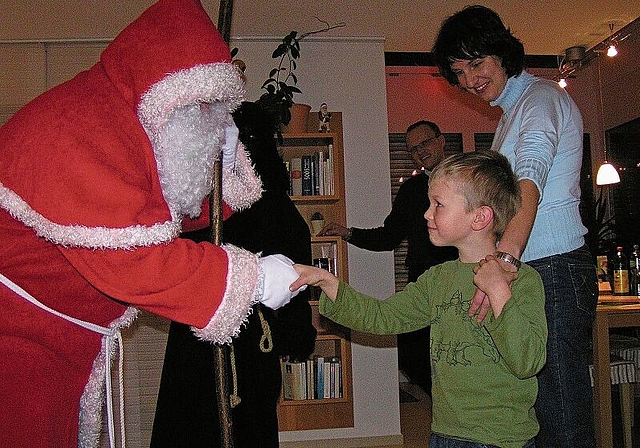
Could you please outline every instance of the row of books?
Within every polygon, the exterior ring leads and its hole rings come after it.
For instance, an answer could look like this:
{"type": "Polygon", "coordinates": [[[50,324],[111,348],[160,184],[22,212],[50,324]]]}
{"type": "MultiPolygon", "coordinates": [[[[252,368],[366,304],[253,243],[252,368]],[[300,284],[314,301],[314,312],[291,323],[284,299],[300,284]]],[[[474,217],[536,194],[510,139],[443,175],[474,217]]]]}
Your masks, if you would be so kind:
{"type": "Polygon", "coordinates": [[[281,363],[283,383],[283,395],[286,400],[301,400],[335,398],[343,398],[342,375],[342,364],[339,357],[327,357],[317,356],[313,358],[303,361],[297,361],[282,359],[281,363]]]}
{"type": "Polygon", "coordinates": [[[320,151],[310,155],[304,155],[298,158],[293,158],[289,161],[288,165],[290,180],[290,195],[296,196],[319,195],[330,195],[334,194],[333,172],[333,144],[328,145],[328,152],[320,151]]]}

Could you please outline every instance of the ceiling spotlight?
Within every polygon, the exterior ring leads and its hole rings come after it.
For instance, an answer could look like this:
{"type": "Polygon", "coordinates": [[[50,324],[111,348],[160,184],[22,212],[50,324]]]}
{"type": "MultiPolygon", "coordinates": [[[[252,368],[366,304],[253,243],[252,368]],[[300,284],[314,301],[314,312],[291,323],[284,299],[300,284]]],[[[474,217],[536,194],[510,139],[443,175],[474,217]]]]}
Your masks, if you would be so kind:
{"type": "MultiPolygon", "coordinates": [[[[615,40],[610,37],[609,46],[606,53],[608,57],[615,57],[618,53],[617,49],[615,45],[615,40]]],[[[614,28],[614,24],[610,23],[609,25],[610,33],[613,33],[614,28]]]]}
{"type": "Polygon", "coordinates": [[[567,83],[565,78],[561,78],[558,82],[558,85],[563,89],[567,87],[567,83]]]}

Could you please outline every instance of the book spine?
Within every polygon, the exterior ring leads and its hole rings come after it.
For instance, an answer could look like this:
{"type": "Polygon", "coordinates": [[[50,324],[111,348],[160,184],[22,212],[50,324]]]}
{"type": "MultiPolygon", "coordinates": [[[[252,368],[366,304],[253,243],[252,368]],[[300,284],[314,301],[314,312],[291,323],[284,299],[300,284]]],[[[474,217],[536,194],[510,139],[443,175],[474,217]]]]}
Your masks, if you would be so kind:
{"type": "Polygon", "coordinates": [[[291,174],[291,165],[290,161],[284,161],[289,181],[288,195],[293,195],[292,179],[291,174]]]}
{"type": "Polygon", "coordinates": [[[313,163],[312,156],[308,155],[304,155],[301,159],[302,169],[302,195],[314,195],[313,186],[312,163],[313,163]]]}
{"type": "Polygon", "coordinates": [[[332,396],[336,398],[342,398],[342,367],[340,359],[335,356],[332,360],[332,371],[334,378],[334,383],[333,392],[332,396]]]}
{"type": "Polygon", "coordinates": [[[324,359],[324,383],[323,387],[324,391],[323,398],[331,398],[331,364],[330,359],[324,359]]]}
{"type": "Polygon", "coordinates": [[[297,389],[296,400],[303,400],[307,398],[306,390],[307,388],[306,365],[305,362],[296,362],[297,382],[297,389]]]}
{"type": "Polygon", "coordinates": [[[318,194],[323,195],[327,194],[325,188],[326,166],[326,159],[324,151],[320,151],[318,155],[318,168],[319,170],[318,174],[319,186],[318,190],[319,190],[318,194]]]}
{"type": "Polygon", "coordinates": [[[306,361],[307,388],[306,391],[306,398],[311,399],[315,398],[315,387],[314,362],[310,359],[306,361]]]}
{"type": "Polygon", "coordinates": [[[320,188],[320,175],[319,152],[315,152],[313,156],[312,163],[312,177],[313,195],[321,195],[320,188]]]}
{"type": "Polygon", "coordinates": [[[328,158],[327,162],[328,172],[328,194],[333,196],[334,192],[334,181],[333,174],[334,176],[333,159],[334,161],[333,154],[333,144],[328,144],[328,158]]]}
{"type": "Polygon", "coordinates": [[[315,358],[316,364],[316,397],[320,399],[324,397],[324,357],[319,356],[315,358]]]}
{"type": "Polygon", "coordinates": [[[281,360],[282,375],[283,383],[283,397],[290,400],[294,398],[293,387],[293,379],[294,375],[293,372],[293,368],[290,362],[288,361],[281,360]]]}
{"type": "Polygon", "coordinates": [[[302,163],[301,158],[291,158],[291,188],[293,196],[297,196],[302,195],[302,163]]]}

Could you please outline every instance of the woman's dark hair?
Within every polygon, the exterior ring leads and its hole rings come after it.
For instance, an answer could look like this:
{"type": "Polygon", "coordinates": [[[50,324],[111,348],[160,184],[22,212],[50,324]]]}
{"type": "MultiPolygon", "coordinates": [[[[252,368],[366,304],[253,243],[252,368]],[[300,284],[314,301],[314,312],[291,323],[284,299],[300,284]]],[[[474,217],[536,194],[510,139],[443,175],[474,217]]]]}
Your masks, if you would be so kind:
{"type": "Polygon", "coordinates": [[[450,68],[451,63],[457,60],[470,60],[492,56],[499,58],[508,78],[519,75],[524,68],[524,46],[505,26],[497,13],[490,9],[479,5],[468,6],[449,17],[442,24],[432,50],[437,65],[441,74],[452,85],[459,85],[457,77],[450,68]]]}

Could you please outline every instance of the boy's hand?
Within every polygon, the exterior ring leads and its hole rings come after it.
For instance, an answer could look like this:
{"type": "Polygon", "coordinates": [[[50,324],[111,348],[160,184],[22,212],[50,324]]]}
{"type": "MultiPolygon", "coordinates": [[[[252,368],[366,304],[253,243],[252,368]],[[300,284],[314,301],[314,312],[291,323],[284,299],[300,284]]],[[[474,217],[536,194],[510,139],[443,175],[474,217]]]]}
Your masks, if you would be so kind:
{"type": "Polygon", "coordinates": [[[292,283],[289,288],[291,291],[295,291],[305,285],[317,286],[320,287],[330,300],[334,301],[337,295],[339,280],[327,270],[306,265],[298,264],[294,264],[293,267],[299,275],[299,278],[292,283]]]}
{"type": "Polygon", "coordinates": [[[490,307],[490,303],[487,294],[477,287],[473,297],[468,311],[468,316],[472,317],[476,316],[478,323],[482,322],[486,316],[490,307]]]}
{"type": "Polygon", "coordinates": [[[478,312],[478,322],[482,322],[490,305],[495,316],[499,316],[505,304],[511,297],[511,284],[517,277],[517,269],[512,265],[498,260],[492,255],[487,255],[474,269],[474,283],[478,288],[470,306],[469,314],[473,315],[478,312]],[[479,305],[472,303],[477,299],[483,299],[483,303],[479,305]],[[475,305],[475,310],[472,314],[472,309],[475,305]]]}

